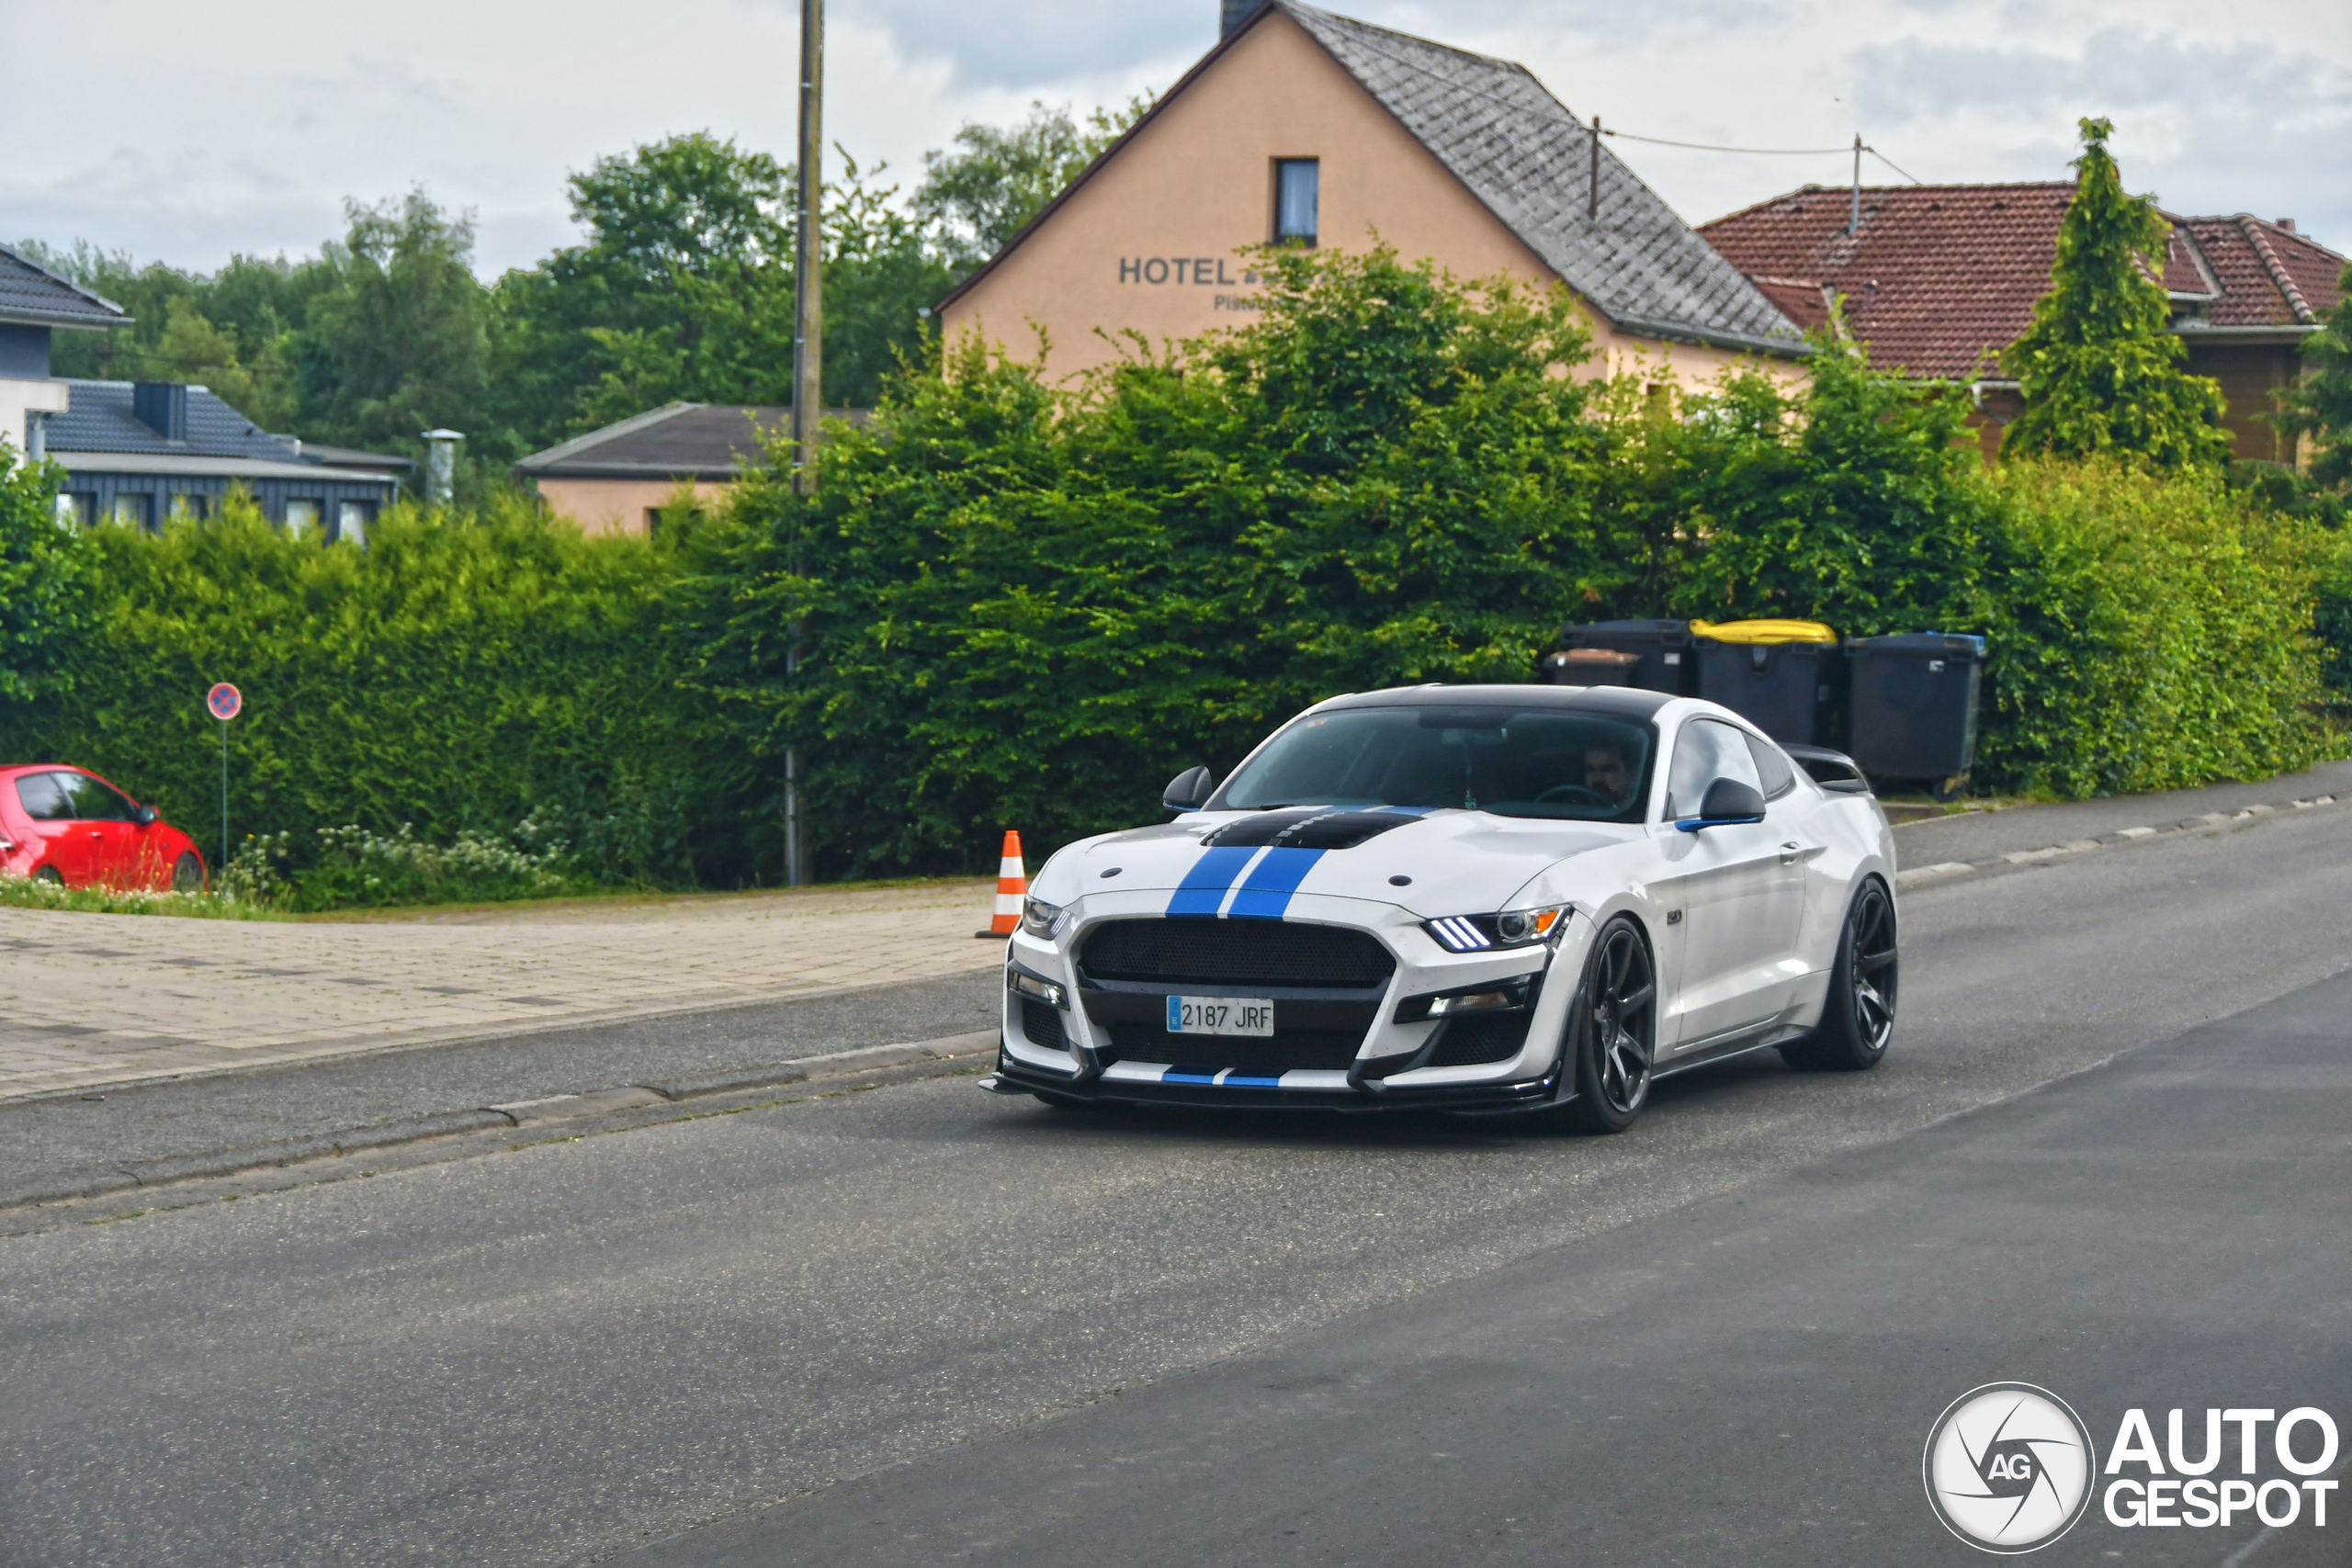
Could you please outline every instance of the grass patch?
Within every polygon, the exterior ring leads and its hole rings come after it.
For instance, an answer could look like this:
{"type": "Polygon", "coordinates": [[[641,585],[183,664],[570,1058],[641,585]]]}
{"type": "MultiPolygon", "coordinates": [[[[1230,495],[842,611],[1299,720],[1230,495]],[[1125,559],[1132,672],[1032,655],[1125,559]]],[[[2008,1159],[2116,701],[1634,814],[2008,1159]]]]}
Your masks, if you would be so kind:
{"type": "Polygon", "coordinates": [[[129,890],[93,886],[75,887],[18,876],[0,875],[0,907],[75,912],[236,919],[285,919],[287,915],[262,905],[223,895],[129,890]]]}

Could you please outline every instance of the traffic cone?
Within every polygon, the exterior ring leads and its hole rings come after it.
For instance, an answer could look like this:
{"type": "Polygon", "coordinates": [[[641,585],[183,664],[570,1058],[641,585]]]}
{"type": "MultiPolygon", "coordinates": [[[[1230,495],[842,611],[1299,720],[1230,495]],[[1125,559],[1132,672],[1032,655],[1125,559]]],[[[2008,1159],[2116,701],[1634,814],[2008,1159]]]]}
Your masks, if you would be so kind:
{"type": "Polygon", "coordinates": [[[1018,927],[1026,894],[1027,883],[1019,834],[1014,830],[1007,830],[1004,836],[993,918],[990,928],[975,933],[979,938],[1009,937],[1018,927]]]}

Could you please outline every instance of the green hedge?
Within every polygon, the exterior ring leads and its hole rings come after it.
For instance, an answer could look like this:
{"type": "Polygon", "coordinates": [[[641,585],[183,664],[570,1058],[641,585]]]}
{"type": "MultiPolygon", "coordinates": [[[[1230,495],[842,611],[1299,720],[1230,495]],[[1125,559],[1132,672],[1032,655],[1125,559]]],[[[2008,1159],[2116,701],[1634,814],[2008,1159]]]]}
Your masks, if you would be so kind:
{"type": "Polygon", "coordinates": [[[2315,717],[2330,653],[2314,636],[2317,581],[2342,537],[2231,494],[2219,472],[2163,475],[2113,462],[2010,461],[1990,478],[2001,524],[1990,576],[1993,614],[1979,778],[1996,786],[2070,797],[2190,786],[2217,779],[2266,777],[2341,753],[2341,739],[2315,717]]]}
{"type": "Polygon", "coordinates": [[[232,827],[285,839],[300,901],[405,896],[454,867],[525,890],[571,878],[731,885],[776,876],[785,753],[797,750],[819,876],[984,869],[1005,826],[1021,829],[1034,856],[1080,834],[1153,819],[1160,784],[1195,761],[1225,770],[1273,725],[1333,693],[1428,681],[1522,681],[1565,620],[1652,615],[1802,615],[1854,633],[1980,630],[1992,639],[1978,784],[2074,795],[2267,774],[2341,749],[2318,710],[2352,643],[2352,559],[2344,533],[2209,473],[2158,477],[2117,464],[1981,463],[1959,399],[1898,385],[1826,336],[1805,380],[1753,368],[1695,398],[1580,378],[1589,348],[1566,296],[1458,282],[1388,254],[1266,254],[1262,314],[1252,327],[1184,344],[1143,345],[1069,386],[972,342],[900,377],[870,427],[834,433],[814,496],[755,471],[724,517],[671,520],[661,542],[589,538],[526,512],[383,518],[364,551],[279,537],[248,506],[161,535],[57,529],[40,474],[0,482],[0,755],[90,764],[212,840],[219,731],[199,705],[211,682],[234,680],[249,705],[232,728],[232,827]]]}
{"type": "Polygon", "coordinates": [[[85,764],[153,803],[217,852],[220,726],[203,711],[203,694],[216,681],[238,684],[246,708],[230,728],[231,834],[288,832],[298,868],[326,847],[320,831],[355,826],[447,841],[465,830],[509,832],[527,818],[568,840],[583,869],[602,881],[690,880],[700,863],[731,868],[740,856],[724,744],[675,685],[682,660],[665,622],[666,595],[679,572],[675,554],[638,540],[589,540],[515,506],[478,521],[394,510],[373,525],[366,550],[281,536],[249,506],[232,504],[211,522],[172,525],[160,536],[102,526],[72,540],[71,555],[87,602],[82,626],[59,628],[46,694],[6,706],[0,755],[85,764]]]}

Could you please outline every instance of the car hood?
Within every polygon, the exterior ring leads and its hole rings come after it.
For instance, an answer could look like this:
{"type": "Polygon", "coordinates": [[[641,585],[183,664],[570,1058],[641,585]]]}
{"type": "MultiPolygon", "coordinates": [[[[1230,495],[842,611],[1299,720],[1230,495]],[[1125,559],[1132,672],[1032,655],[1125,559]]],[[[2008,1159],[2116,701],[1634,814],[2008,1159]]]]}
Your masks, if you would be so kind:
{"type": "Polygon", "coordinates": [[[1312,807],[1189,814],[1168,824],[1106,835],[1070,845],[1056,855],[1032,885],[1035,897],[1061,905],[1095,893],[1166,893],[1166,914],[1280,917],[1296,894],[1376,900],[1425,917],[1498,910],[1548,865],[1571,856],[1638,839],[1644,830],[1635,826],[1506,818],[1468,809],[1419,810],[1312,807]]]}

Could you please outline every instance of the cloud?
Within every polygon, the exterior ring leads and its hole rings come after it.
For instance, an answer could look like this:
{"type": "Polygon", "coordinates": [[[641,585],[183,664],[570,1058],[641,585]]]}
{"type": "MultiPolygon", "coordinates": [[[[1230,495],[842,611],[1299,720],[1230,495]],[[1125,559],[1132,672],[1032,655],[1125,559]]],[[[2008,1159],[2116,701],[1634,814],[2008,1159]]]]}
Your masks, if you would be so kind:
{"type": "Polygon", "coordinates": [[[911,61],[943,61],[951,64],[954,82],[978,87],[1028,91],[1039,85],[1131,70],[1138,62],[1190,62],[1216,43],[1218,17],[1215,0],[1192,0],[1186,4],[1095,4],[1081,7],[1010,0],[866,0],[851,13],[861,25],[878,28],[911,61]]]}

